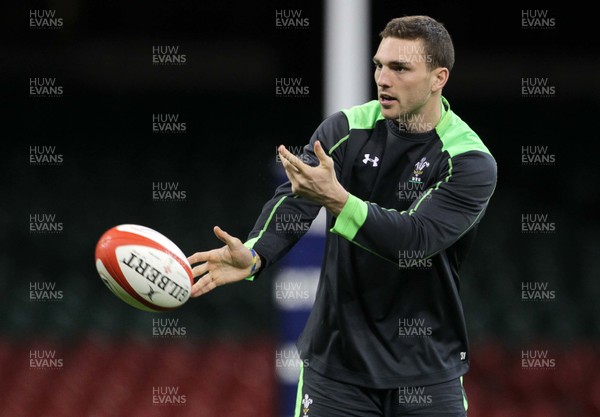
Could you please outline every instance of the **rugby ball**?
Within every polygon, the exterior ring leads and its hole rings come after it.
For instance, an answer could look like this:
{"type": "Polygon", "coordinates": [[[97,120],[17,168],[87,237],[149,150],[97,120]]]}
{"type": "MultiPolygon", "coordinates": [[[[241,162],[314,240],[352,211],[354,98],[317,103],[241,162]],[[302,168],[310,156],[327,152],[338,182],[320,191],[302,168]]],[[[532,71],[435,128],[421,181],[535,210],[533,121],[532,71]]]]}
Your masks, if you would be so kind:
{"type": "Polygon", "coordinates": [[[193,281],[193,276],[191,267],[186,257],[176,244],[162,234],[148,227],[132,224],[122,224],[109,229],[100,237],[95,250],[95,265],[102,281],[116,296],[128,304],[141,310],[155,312],[173,310],[183,305],[189,298],[193,281]]]}

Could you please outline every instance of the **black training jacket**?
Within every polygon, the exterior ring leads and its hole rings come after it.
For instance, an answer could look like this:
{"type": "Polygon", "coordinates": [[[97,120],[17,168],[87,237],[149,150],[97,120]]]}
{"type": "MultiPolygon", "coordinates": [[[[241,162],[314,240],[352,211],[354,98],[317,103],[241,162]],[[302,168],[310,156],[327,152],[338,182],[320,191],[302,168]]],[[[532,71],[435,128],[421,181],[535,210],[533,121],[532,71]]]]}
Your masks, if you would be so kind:
{"type": "MultiPolygon", "coordinates": [[[[297,346],[304,363],[327,377],[356,385],[384,389],[408,385],[428,385],[453,379],[467,372],[469,360],[467,331],[460,294],[459,269],[473,241],[476,230],[495,188],[497,172],[494,158],[475,132],[451,110],[446,99],[442,98],[442,115],[438,125],[424,133],[412,133],[382,116],[379,103],[372,101],[337,113],[327,118],[316,130],[300,158],[314,167],[319,163],[312,149],[317,138],[334,161],[338,180],[351,195],[337,218],[328,213],[326,245],[315,303],[297,346]]],[[[322,207],[292,194],[290,182],[278,186],[273,198],[266,203],[245,244],[260,253],[266,269],[287,253],[303,234],[297,232],[306,228],[281,227],[280,221],[312,222],[322,207]]],[[[416,117],[402,121],[406,125],[420,122],[416,117]]]]}

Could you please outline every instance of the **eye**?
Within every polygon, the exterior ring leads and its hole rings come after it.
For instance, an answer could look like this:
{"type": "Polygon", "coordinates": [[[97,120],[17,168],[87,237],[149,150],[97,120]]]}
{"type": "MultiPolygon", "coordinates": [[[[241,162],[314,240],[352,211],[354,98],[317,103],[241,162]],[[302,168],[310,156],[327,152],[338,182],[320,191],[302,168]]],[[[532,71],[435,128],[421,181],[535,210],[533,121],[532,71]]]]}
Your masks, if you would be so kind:
{"type": "Polygon", "coordinates": [[[382,64],[381,63],[373,62],[373,65],[375,69],[380,69],[382,68],[382,64]]]}

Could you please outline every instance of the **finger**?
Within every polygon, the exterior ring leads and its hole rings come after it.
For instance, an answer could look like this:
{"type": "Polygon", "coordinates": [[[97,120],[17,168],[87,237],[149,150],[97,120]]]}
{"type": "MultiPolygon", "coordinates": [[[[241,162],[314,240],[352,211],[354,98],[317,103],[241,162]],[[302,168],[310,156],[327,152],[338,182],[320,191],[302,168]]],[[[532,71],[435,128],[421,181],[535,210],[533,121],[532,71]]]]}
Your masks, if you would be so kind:
{"type": "Polygon", "coordinates": [[[192,273],[194,278],[198,277],[202,277],[204,274],[208,272],[208,262],[206,262],[199,265],[197,266],[192,269],[192,273]]]}
{"type": "Polygon", "coordinates": [[[329,165],[331,158],[325,152],[319,140],[316,140],[314,144],[314,149],[315,153],[321,164],[325,165],[329,165]]]}
{"type": "Polygon", "coordinates": [[[282,163],[286,174],[293,188],[298,184],[298,180],[297,175],[301,175],[299,171],[290,164],[290,163],[286,161],[288,160],[282,159],[282,163]]]}
{"type": "Polygon", "coordinates": [[[288,160],[287,156],[289,153],[285,147],[284,145],[280,145],[278,149],[279,153],[280,160],[283,166],[286,171],[290,170],[297,171],[297,167],[296,169],[293,164],[288,160]]]}
{"type": "Polygon", "coordinates": [[[194,298],[207,293],[208,293],[218,286],[211,276],[209,272],[200,279],[192,286],[192,290],[190,294],[191,297],[194,298]]]}
{"type": "Polygon", "coordinates": [[[288,175],[288,179],[290,176],[290,174],[294,176],[294,178],[296,174],[300,174],[300,171],[295,167],[286,159],[283,158],[281,159],[284,169],[288,175]]]}
{"type": "Polygon", "coordinates": [[[304,170],[307,165],[305,164],[298,158],[293,154],[286,149],[284,145],[280,145],[279,149],[280,157],[283,163],[284,158],[290,164],[297,170],[301,172],[304,170]]]}
{"type": "Polygon", "coordinates": [[[220,226],[215,226],[214,228],[214,232],[217,237],[218,238],[229,247],[231,248],[235,247],[238,243],[239,239],[236,238],[230,235],[219,227],[220,226]]]}
{"type": "Polygon", "coordinates": [[[206,252],[197,252],[187,258],[188,262],[192,265],[198,263],[207,261],[208,259],[209,252],[205,251],[206,252]]]}
{"type": "Polygon", "coordinates": [[[201,278],[192,286],[190,294],[191,297],[195,297],[199,295],[204,292],[203,291],[204,287],[208,284],[209,280],[206,279],[207,275],[205,275],[205,276],[201,278]]]}

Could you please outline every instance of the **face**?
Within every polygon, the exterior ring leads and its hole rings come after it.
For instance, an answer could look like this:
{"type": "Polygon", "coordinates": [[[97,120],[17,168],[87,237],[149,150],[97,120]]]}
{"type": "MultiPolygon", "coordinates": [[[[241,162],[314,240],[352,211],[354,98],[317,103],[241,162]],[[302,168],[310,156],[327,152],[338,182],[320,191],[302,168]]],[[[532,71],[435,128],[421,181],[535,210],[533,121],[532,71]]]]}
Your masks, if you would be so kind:
{"type": "Polygon", "coordinates": [[[445,82],[440,80],[440,70],[448,71],[442,68],[428,69],[428,56],[420,39],[414,40],[399,39],[392,37],[387,37],[382,39],[376,54],[373,59],[375,66],[374,78],[377,86],[379,100],[383,116],[388,119],[400,120],[407,115],[426,113],[431,108],[434,101],[429,99],[436,93],[441,94],[441,88],[445,82]]]}

